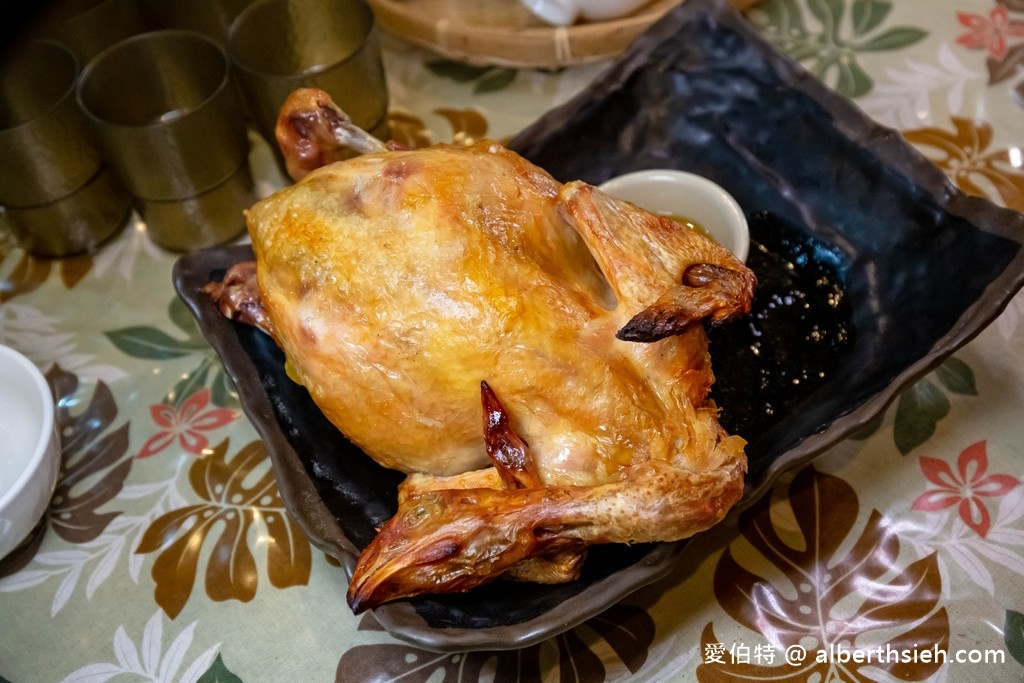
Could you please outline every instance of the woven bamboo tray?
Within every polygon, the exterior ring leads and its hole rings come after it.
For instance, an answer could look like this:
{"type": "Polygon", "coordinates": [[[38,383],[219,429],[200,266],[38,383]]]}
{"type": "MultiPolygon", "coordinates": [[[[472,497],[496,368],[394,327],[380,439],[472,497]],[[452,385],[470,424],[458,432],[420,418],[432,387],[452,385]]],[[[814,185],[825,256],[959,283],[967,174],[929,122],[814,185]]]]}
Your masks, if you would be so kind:
{"type": "MultiPolygon", "coordinates": [[[[446,57],[472,64],[554,68],[606,59],[620,53],[633,39],[683,0],[653,0],[633,13],[617,19],[592,23],[583,23],[568,27],[553,27],[539,20],[517,0],[369,0],[381,27],[394,35],[432,50],[446,57]]],[[[732,0],[733,4],[742,9],[757,0],[732,0]]]]}

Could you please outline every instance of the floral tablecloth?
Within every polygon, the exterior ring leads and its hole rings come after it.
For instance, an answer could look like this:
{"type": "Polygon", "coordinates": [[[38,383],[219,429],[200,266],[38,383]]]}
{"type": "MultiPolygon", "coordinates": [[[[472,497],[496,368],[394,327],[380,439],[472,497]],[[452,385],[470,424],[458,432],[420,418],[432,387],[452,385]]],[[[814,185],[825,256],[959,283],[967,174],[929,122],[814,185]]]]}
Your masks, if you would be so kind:
{"type": "MultiPolygon", "coordinates": [[[[441,654],[416,649],[387,635],[369,615],[354,617],[345,605],[342,570],[307,542],[283,508],[263,446],[243,414],[218,360],[173,292],[170,272],[176,257],[151,245],[143,225],[137,220],[96,255],[57,261],[31,259],[8,240],[0,243],[0,342],[24,352],[46,373],[57,397],[64,466],[49,513],[30,541],[0,565],[0,681],[461,681],[1021,681],[1024,674],[1024,294],[977,338],[898,398],[870,434],[841,443],[801,470],[785,474],[769,496],[735,520],[694,539],[677,571],[570,631],[523,650],[441,654]]],[[[747,11],[747,18],[774,43],[881,123],[895,128],[966,190],[1024,210],[1024,0],[960,0],[766,0],[747,11]]],[[[456,64],[390,37],[384,41],[395,137],[410,143],[509,137],[584,87],[606,63],[548,71],[456,64]]],[[[264,195],[280,184],[265,144],[254,137],[253,161],[264,195]]]]}

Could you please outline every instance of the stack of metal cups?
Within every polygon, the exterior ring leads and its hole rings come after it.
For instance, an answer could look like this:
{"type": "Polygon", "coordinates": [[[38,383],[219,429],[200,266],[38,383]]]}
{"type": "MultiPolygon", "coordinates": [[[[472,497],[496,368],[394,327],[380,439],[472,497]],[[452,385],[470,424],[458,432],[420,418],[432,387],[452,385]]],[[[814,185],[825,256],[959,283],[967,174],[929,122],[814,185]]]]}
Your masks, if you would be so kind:
{"type": "Polygon", "coordinates": [[[122,41],[104,50],[87,65],[78,82],[77,97],[107,158],[133,197],[153,241],[167,249],[180,251],[223,243],[244,230],[243,210],[252,202],[253,183],[248,164],[249,143],[245,123],[230,76],[226,54],[216,41],[198,32],[172,29],[144,33],[122,41]]]}
{"type": "Polygon", "coordinates": [[[60,257],[95,250],[130,220],[133,206],[143,221],[136,224],[159,246],[177,252],[225,243],[245,232],[244,211],[256,197],[250,162],[249,123],[266,139],[282,167],[273,132],[278,111],[289,93],[300,86],[325,88],[357,125],[380,137],[387,137],[388,92],[373,14],[364,0],[53,0],[39,22],[12,48],[0,66],[0,157],[6,166],[0,176],[0,217],[24,249],[37,256],[60,257]]]}
{"type": "Polygon", "coordinates": [[[0,155],[5,167],[0,176],[0,206],[4,207],[4,219],[14,236],[28,252],[45,257],[63,257],[95,250],[125,225],[131,215],[131,203],[100,151],[93,142],[75,98],[75,84],[79,69],[75,55],[61,44],[46,40],[34,40],[21,45],[15,55],[5,61],[0,76],[0,155]]]}
{"type": "Polygon", "coordinates": [[[60,257],[94,251],[129,221],[134,206],[151,241],[169,250],[184,251],[226,242],[244,232],[244,210],[254,201],[253,182],[248,166],[249,138],[221,40],[229,20],[250,0],[206,0],[207,14],[221,24],[207,28],[214,38],[196,30],[146,30],[154,24],[136,0],[55,0],[10,50],[0,69],[0,156],[6,163],[0,178],[0,200],[5,224],[23,248],[35,256],[60,257]]]}

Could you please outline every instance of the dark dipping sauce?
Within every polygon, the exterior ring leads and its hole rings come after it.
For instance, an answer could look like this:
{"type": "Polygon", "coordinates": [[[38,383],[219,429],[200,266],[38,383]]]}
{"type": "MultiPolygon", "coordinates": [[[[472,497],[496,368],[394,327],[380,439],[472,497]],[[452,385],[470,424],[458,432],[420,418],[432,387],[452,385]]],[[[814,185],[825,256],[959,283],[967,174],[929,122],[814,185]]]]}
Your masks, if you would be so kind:
{"type": "Polygon", "coordinates": [[[720,421],[727,431],[748,439],[748,456],[757,457],[759,435],[764,434],[779,419],[829,379],[830,373],[839,371],[843,357],[849,353],[854,342],[853,309],[845,294],[844,279],[848,257],[840,250],[790,226],[773,214],[759,213],[750,219],[751,246],[747,264],[759,278],[750,316],[708,330],[715,380],[711,396],[721,410],[720,421]]]}

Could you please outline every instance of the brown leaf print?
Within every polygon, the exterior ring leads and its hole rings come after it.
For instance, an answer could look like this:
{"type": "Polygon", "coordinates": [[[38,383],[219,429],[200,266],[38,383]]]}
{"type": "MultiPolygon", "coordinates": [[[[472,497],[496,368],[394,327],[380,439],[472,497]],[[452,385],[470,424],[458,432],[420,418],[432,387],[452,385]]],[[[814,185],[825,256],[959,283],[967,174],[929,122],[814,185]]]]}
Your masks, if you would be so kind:
{"type": "Polygon", "coordinates": [[[453,109],[443,108],[435,110],[435,113],[445,118],[451,126],[453,134],[453,142],[456,144],[471,145],[487,135],[488,123],[485,117],[478,111],[474,109],[453,109]]]}
{"type": "MultiPolygon", "coordinates": [[[[481,651],[453,654],[440,654],[401,644],[362,645],[347,650],[340,659],[336,674],[337,683],[380,683],[391,681],[406,683],[477,683],[482,680],[497,683],[539,683],[543,680],[552,680],[551,674],[542,670],[542,663],[557,662],[560,683],[603,683],[607,675],[605,663],[589,644],[597,638],[610,648],[631,673],[637,673],[645,662],[655,635],[655,623],[642,607],[620,603],[573,629],[536,645],[510,651],[481,651]]],[[[365,615],[359,625],[359,630],[383,630],[371,615],[365,615]]]]}
{"type": "Polygon", "coordinates": [[[35,555],[48,528],[70,543],[83,543],[96,539],[121,512],[117,511],[98,512],[99,508],[118,495],[131,468],[132,459],[122,459],[127,449],[127,423],[112,431],[108,431],[117,415],[117,406],[107,386],[101,382],[97,384],[87,404],[80,410],[76,395],[79,385],[79,378],[55,365],[45,374],[56,404],[55,417],[57,431],[61,435],[62,463],[56,487],[47,514],[26,540],[0,563],[0,577],[12,574],[26,566],[35,555]]]}
{"type": "Polygon", "coordinates": [[[0,563],[0,577],[12,574],[29,564],[40,547],[43,538],[49,528],[64,540],[73,543],[84,543],[98,538],[121,512],[114,510],[100,512],[99,508],[119,494],[131,468],[132,458],[122,459],[127,450],[128,423],[109,431],[118,413],[117,407],[109,388],[102,382],[98,383],[84,408],[79,406],[80,399],[76,396],[79,385],[79,378],[55,365],[45,375],[56,403],[55,415],[56,429],[61,436],[62,462],[57,484],[47,514],[26,540],[0,563]]]}
{"type": "Polygon", "coordinates": [[[6,267],[0,271],[0,303],[4,303],[18,295],[32,291],[45,282],[51,272],[51,262],[34,258],[23,252],[16,252],[12,250],[8,253],[0,252],[0,265],[6,265],[8,255],[15,264],[8,271],[6,267]]]}
{"type": "Polygon", "coordinates": [[[266,466],[267,456],[261,441],[252,442],[228,459],[228,440],[213,448],[209,455],[196,460],[189,470],[189,481],[196,494],[205,502],[168,512],[154,521],[146,530],[135,553],[159,552],[151,573],[156,583],[155,600],[171,619],[178,615],[190,597],[197,574],[200,555],[215,528],[220,528],[220,535],[214,539],[205,574],[206,594],[215,601],[237,600],[248,603],[256,594],[258,580],[256,561],[249,545],[252,526],[262,521],[267,531],[267,574],[272,585],[281,588],[307,584],[311,569],[311,545],[285,511],[271,469],[266,466]],[[262,466],[265,472],[253,481],[254,473],[262,466]]]}
{"type": "Polygon", "coordinates": [[[1011,153],[1009,149],[989,150],[993,135],[992,126],[985,122],[979,122],[952,116],[954,131],[931,127],[902,132],[904,137],[944,171],[961,189],[968,193],[1001,201],[1007,207],[1018,210],[1024,210],[1024,175],[1011,161],[1011,153]]]}
{"type": "Polygon", "coordinates": [[[55,259],[37,258],[19,249],[13,238],[6,234],[0,228],[0,267],[0,287],[0,304],[19,295],[34,290],[47,280],[54,265],[58,267],[63,284],[69,289],[73,287],[91,270],[93,263],[92,257],[86,254],[64,259],[55,259]],[[11,265],[6,264],[9,258],[11,265]]]}
{"type": "MultiPolygon", "coordinates": [[[[946,609],[938,607],[942,582],[934,554],[901,567],[899,559],[900,542],[879,512],[872,510],[858,535],[854,536],[860,506],[854,490],[843,480],[808,467],[798,473],[788,489],[797,530],[778,529],[773,521],[768,500],[764,499],[741,516],[740,529],[743,541],[734,542],[722,555],[715,571],[714,592],[726,613],[752,632],[750,641],[766,639],[774,656],[735,658],[727,650],[718,662],[706,657],[697,670],[698,680],[707,682],[756,680],[841,682],[876,681],[879,668],[898,680],[922,681],[936,673],[941,663],[891,655],[893,651],[948,649],[949,625],[946,609]],[[784,652],[799,645],[809,654],[800,664],[786,663],[784,652]],[[823,653],[860,651],[862,661],[825,659],[823,653]],[[768,578],[750,570],[749,565],[768,570],[768,578]],[[862,660],[868,651],[873,655],[871,662],[862,660]]],[[[701,647],[705,655],[720,642],[710,622],[702,632],[701,647]]]]}
{"type": "Polygon", "coordinates": [[[82,254],[60,260],[61,279],[66,288],[72,288],[92,269],[93,263],[93,257],[89,254],[82,254]]]}
{"type": "Polygon", "coordinates": [[[45,517],[31,530],[26,538],[13,550],[7,555],[0,559],[0,578],[12,575],[20,571],[31,563],[41,544],[47,530],[46,518],[45,517]]]}
{"type": "Polygon", "coordinates": [[[1000,58],[988,57],[986,61],[986,66],[989,73],[988,85],[994,85],[1014,77],[1021,71],[1024,70],[1024,45],[1018,45],[1008,48],[1005,55],[1000,58]]]}
{"type": "MultiPolygon", "coordinates": [[[[473,109],[453,109],[441,108],[434,112],[447,120],[452,130],[452,140],[453,144],[470,145],[487,135],[488,123],[483,114],[473,109]]],[[[426,147],[434,144],[431,134],[423,120],[417,116],[402,112],[391,112],[388,117],[389,127],[392,140],[408,148],[415,149],[426,147]]]]}
{"type": "Polygon", "coordinates": [[[421,118],[412,114],[401,112],[390,112],[388,116],[389,128],[392,140],[410,149],[416,149],[429,146],[433,142],[424,122],[421,118]]]}
{"type": "Polygon", "coordinates": [[[121,512],[98,510],[119,494],[132,466],[132,458],[124,458],[128,445],[128,423],[111,430],[118,413],[117,405],[108,387],[102,382],[97,383],[87,404],[79,406],[76,398],[79,382],[78,376],[54,366],[46,375],[56,400],[56,425],[61,438],[62,467],[49,512],[51,527],[60,537],[72,543],[84,543],[96,539],[121,512]]]}

